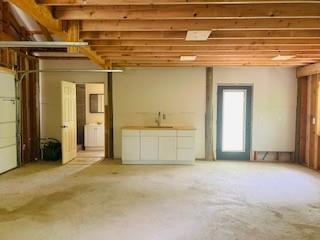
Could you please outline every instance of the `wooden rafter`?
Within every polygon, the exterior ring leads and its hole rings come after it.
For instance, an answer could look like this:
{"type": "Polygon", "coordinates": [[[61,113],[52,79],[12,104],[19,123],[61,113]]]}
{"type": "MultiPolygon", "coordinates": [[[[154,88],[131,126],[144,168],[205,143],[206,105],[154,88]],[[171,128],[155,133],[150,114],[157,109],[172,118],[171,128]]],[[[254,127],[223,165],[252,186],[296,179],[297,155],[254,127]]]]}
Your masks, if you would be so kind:
{"type": "MultiPolygon", "coordinates": [[[[38,5],[35,1],[36,0],[9,0],[10,2],[14,4],[21,9],[26,13],[32,17],[38,22],[48,29],[50,31],[57,35],[62,39],[64,40],[68,40],[68,36],[67,33],[62,31],[62,25],[60,21],[56,19],[53,18],[51,11],[47,7],[38,5]]],[[[106,65],[106,61],[99,56],[93,51],[89,48],[81,48],[81,52],[87,56],[92,60],[103,67],[107,68],[111,66],[106,65]]]]}

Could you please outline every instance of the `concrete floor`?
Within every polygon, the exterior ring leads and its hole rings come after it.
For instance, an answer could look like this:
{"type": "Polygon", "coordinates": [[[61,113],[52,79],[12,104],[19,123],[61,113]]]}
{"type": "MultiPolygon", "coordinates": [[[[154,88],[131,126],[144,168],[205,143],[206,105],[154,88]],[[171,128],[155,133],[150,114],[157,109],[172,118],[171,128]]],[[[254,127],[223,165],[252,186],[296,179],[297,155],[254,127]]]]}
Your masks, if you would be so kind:
{"type": "Polygon", "coordinates": [[[102,161],[91,165],[71,164],[60,166],[48,163],[34,163],[0,176],[0,240],[40,239],[51,240],[72,240],[76,239],[109,240],[127,239],[140,240],[195,240],[259,240],[289,240],[320,239],[320,173],[292,164],[281,164],[238,162],[199,162],[194,166],[123,166],[113,161],[102,161]]]}

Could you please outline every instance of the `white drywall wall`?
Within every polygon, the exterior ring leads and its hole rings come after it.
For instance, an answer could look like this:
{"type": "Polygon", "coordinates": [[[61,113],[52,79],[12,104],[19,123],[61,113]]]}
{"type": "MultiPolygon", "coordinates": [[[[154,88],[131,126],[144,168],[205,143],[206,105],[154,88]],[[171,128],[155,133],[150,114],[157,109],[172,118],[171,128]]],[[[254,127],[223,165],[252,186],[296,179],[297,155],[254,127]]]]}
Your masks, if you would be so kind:
{"type": "MultiPolygon", "coordinates": [[[[61,140],[61,131],[60,127],[61,123],[61,81],[69,81],[77,83],[105,83],[107,77],[107,73],[103,73],[65,72],[53,72],[49,73],[40,73],[40,102],[41,112],[40,116],[41,128],[41,137],[52,137],[61,140]]],[[[40,69],[101,69],[101,67],[88,60],[41,60],[39,65],[40,69]]],[[[107,88],[104,93],[107,93],[107,88]]]]}
{"type": "MultiPolygon", "coordinates": [[[[153,125],[156,114],[159,111],[166,113],[168,118],[162,124],[169,125],[187,125],[197,127],[196,146],[196,158],[204,158],[204,146],[205,98],[205,68],[127,68],[124,73],[113,74],[114,123],[115,157],[121,157],[121,127],[129,125],[153,125]]],[[[296,80],[294,68],[267,67],[214,67],[214,106],[216,110],[216,85],[240,84],[253,86],[253,105],[252,150],[263,151],[294,151],[296,107],[296,80]]],[[[94,75],[82,73],[41,73],[41,135],[45,137],[56,137],[60,140],[60,119],[61,115],[60,98],[60,80],[79,82],[106,82],[106,74],[100,74],[94,75]]],[[[96,65],[88,61],[79,60],[75,61],[40,60],[40,68],[98,69],[96,65]]],[[[214,119],[216,119],[216,112],[214,110],[214,119]]]]}
{"type": "Polygon", "coordinates": [[[216,85],[230,85],[234,84],[253,85],[253,106],[252,129],[252,151],[294,151],[295,139],[296,102],[297,100],[296,87],[297,89],[296,73],[295,68],[271,67],[214,67],[214,80],[216,84],[214,91],[215,97],[214,96],[215,104],[214,119],[216,119],[216,85]]]}
{"type": "Polygon", "coordinates": [[[197,129],[196,138],[196,158],[204,158],[204,126],[205,104],[205,68],[142,68],[138,69],[132,68],[126,69],[124,73],[114,75],[113,88],[114,110],[114,122],[115,132],[114,136],[115,144],[115,157],[121,157],[121,128],[130,125],[155,125],[154,119],[156,118],[157,112],[161,111],[167,115],[167,119],[163,121],[163,125],[189,126],[193,126],[197,129]]]}

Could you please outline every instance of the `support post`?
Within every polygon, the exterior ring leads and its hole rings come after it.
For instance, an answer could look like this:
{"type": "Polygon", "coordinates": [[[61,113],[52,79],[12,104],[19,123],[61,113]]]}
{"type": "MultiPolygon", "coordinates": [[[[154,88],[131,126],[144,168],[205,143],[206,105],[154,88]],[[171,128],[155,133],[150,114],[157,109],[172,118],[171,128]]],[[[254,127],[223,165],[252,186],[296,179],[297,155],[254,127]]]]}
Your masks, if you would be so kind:
{"type": "Polygon", "coordinates": [[[206,103],[205,124],[205,159],[209,161],[211,161],[215,160],[213,150],[213,67],[207,67],[206,70],[206,103]]]}
{"type": "Polygon", "coordinates": [[[113,76],[111,72],[109,72],[108,75],[108,100],[108,105],[106,117],[109,119],[106,119],[107,126],[106,133],[106,138],[107,136],[106,142],[107,146],[106,147],[106,158],[112,159],[114,158],[113,143],[113,98],[113,76]]]}

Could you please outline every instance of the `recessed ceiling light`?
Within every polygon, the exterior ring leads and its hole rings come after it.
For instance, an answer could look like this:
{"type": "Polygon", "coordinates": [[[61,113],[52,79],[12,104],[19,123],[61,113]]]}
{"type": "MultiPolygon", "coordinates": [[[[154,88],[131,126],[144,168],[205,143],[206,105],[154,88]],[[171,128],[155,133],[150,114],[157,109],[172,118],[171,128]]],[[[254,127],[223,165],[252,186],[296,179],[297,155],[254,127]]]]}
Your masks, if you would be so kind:
{"type": "Polygon", "coordinates": [[[180,56],[180,61],[192,61],[196,60],[197,56],[180,56]]]}
{"type": "Polygon", "coordinates": [[[205,30],[201,30],[199,31],[188,31],[186,37],[186,41],[203,41],[208,40],[209,37],[212,31],[211,30],[209,31],[205,30]]]}
{"type": "Polygon", "coordinates": [[[272,59],[272,60],[277,61],[282,61],[289,60],[295,57],[296,56],[283,55],[279,55],[273,58],[272,59]]]}

